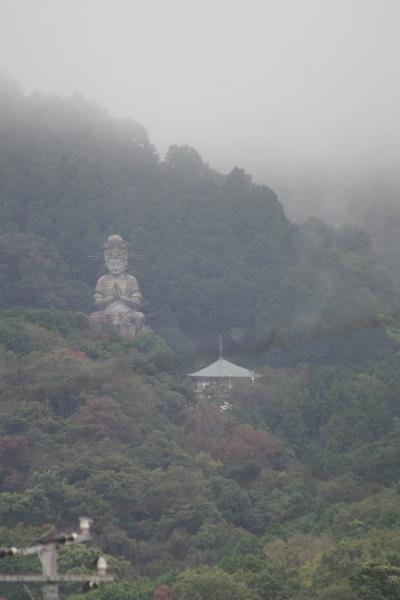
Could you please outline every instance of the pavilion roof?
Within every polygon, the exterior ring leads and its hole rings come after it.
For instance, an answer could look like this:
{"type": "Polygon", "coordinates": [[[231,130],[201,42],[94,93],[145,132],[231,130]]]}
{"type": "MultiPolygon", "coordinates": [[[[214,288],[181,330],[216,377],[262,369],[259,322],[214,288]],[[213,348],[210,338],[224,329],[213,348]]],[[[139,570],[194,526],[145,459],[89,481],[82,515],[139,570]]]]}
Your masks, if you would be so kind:
{"type": "Polygon", "coordinates": [[[254,378],[254,374],[252,371],[228,361],[220,356],[217,360],[208,366],[196,372],[187,374],[191,377],[206,378],[254,378]]]}

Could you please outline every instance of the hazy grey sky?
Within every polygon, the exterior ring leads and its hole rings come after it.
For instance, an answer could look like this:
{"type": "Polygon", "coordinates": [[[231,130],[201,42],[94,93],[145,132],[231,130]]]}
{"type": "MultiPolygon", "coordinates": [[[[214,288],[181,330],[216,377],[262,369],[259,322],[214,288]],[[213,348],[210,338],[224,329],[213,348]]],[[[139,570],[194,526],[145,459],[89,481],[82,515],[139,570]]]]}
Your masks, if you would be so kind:
{"type": "Polygon", "coordinates": [[[18,81],[25,92],[37,91],[47,94],[70,95],[76,91],[104,106],[114,115],[132,117],[146,127],[153,142],[161,153],[172,143],[193,145],[213,167],[226,171],[237,164],[289,195],[300,194],[314,178],[323,189],[340,172],[350,186],[363,174],[398,182],[398,164],[400,153],[400,0],[0,0],[0,67],[18,81]]]}

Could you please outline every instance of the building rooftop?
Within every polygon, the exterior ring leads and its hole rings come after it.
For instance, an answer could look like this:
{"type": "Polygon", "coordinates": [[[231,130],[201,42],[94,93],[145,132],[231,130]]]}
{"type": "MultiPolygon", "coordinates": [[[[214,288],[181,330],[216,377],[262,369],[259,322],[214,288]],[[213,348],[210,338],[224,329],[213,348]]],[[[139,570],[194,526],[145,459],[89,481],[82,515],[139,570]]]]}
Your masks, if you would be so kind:
{"type": "Polygon", "coordinates": [[[187,374],[189,376],[195,378],[254,378],[255,376],[253,372],[245,368],[228,361],[221,356],[215,361],[215,362],[204,368],[196,372],[187,374]]]}

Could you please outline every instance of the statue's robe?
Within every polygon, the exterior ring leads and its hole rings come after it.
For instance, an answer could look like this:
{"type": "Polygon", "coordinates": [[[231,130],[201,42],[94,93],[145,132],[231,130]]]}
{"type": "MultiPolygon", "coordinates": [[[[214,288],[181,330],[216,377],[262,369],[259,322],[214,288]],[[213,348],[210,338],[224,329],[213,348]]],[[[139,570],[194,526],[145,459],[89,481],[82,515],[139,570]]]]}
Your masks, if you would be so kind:
{"type": "MultiPolygon", "coordinates": [[[[133,337],[139,332],[143,325],[144,315],[140,312],[129,306],[122,300],[116,298],[108,304],[106,308],[99,310],[91,315],[91,319],[95,326],[99,325],[101,327],[102,322],[109,322],[118,328],[121,334],[129,337],[133,337]]],[[[138,283],[134,276],[125,273],[122,277],[117,279],[112,275],[108,273],[100,277],[96,285],[94,297],[96,307],[100,308],[102,301],[114,298],[115,287],[117,284],[121,295],[133,300],[138,306],[142,297],[138,283]]]]}

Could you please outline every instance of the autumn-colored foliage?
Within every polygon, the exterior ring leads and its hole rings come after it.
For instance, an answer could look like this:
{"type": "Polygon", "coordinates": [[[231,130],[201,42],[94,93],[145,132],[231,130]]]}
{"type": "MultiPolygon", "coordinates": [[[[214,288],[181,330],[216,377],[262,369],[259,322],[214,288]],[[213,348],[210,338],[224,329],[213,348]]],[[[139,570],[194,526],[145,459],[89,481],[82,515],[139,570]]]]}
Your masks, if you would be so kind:
{"type": "Polygon", "coordinates": [[[89,398],[81,407],[74,418],[74,421],[80,428],[81,426],[88,435],[98,438],[107,437],[117,437],[122,417],[118,404],[111,398],[107,396],[96,397],[89,398]]]}
{"type": "Polygon", "coordinates": [[[248,425],[237,425],[232,429],[229,437],[221,447],[219,453],[219,458],[228,464],[231,464],[247,460],[255,459],[263,463],[266,463],[280,452],[280,445],[277,439],[270,433],[264,430],[255,429],[248,425]]]}
{"type": "Polygon", "coordinates": [[[154,592],[154,597],[153,595],[154,600],[172,600],[172,592],[169,587],[165,585],[160,585],[154,592]]]}

